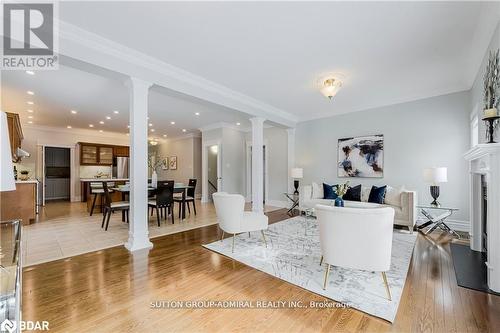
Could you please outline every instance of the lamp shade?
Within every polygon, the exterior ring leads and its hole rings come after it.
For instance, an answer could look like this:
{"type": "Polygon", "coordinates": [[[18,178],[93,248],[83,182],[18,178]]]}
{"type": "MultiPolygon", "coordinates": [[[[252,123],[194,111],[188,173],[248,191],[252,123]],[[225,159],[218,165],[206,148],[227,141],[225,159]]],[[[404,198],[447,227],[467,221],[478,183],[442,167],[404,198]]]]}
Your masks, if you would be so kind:
{"type": "Polygon", "coordinates": [[[0,112],[0,191],[11,191],[16,189],[13,168],[11,151],[10,144],[9,134],[7,120],[7,116],[5,112],[0,112]]]}
{"type": "Polygon", "coordinates": [[[303,178],[303,169],[301,168],[292,168],[290,172],[290,177],[295,179],[299,179],[303,178]]]}
{"type": "Polygon", "coordinates": [[[439,183],[443,183],[447,182],[447,168],[445,167],[435,167],[433,168],[428,168],[424,169],[424,180],[428,183],[436,184],[439,183]]]}

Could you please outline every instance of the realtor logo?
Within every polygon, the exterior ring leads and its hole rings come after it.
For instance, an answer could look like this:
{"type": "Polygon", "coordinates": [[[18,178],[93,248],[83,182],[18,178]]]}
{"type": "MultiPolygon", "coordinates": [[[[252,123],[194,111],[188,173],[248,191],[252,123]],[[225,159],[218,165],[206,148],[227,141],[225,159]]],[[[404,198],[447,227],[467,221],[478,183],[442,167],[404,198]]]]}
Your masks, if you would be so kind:
{"type": "Polygon", "coordinates": [[[55,19],[57,11],[57,3],[47,3],[4,3],[2,7],[3,11],[3,48],[2,69],[20,69],[24,70],[31,69],[58,69],[57,54],[57,47],[58,45],[56,36],[57,28],[55,19]]]}
{"type": "Polygon", "coordinates": [[[0,325],[0,331],[3,332],[7,332],[11,333],[15,332],[16,328],[16,323],[8,319],[5,319],[0,325]]]}

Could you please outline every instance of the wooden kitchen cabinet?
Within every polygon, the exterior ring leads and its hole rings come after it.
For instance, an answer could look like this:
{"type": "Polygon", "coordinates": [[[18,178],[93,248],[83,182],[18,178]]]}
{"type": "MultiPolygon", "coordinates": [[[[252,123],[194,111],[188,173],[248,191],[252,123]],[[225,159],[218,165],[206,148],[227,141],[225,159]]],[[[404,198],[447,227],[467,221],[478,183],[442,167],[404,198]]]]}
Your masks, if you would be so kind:
{"type": "Polygon", "coordinates": [[[130,156],[129,147],[127,146],[115,146],[114,149],[114,156],[117,157],[128,157],[130,156]]]}
{"type": "Polygon", "coordinates": [[[87,143],[80,142],[80,165],[113,165],[113,157],[129,157],[129,146],[117,146],[101,144],[87,143]]]}
{"type": "Polygon", "coordinates": [[[80,164],[85,165],[97,165],[98,163],[98,147],[94,145],[93,146],[91,145],[81,144],[80,149],[80,164]]]}
{"type": "Polygon", "coordinates": [[[104,165],[111,165],[113,162],[113,147],[109,147],[102,146],[98,147],[99,153],[99,162],[97,163],[104,165]]]}
{"type": "Polygon", "coordinates": [[[18,114],[10,113],[6,112],[9,134],[10,143],[11,147],[12,161],[17,162],[20,160],[17,156],[17,148],[21,148],[21,144],[23,139],[23,135],[21,126],[19,116],[18,114]]]}

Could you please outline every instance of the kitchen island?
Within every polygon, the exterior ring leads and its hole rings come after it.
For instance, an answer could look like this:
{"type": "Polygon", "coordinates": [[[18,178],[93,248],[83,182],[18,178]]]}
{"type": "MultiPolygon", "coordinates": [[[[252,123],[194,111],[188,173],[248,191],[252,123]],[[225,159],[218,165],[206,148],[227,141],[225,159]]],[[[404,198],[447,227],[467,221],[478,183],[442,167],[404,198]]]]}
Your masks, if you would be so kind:
{"type": "Polygon", "coordinates": [[[36,214],[37,190],[38,180],[28,180],[24,181],[18,180],[16,183],[16,189],[13,191],[0,192],[0,220],[5,221],[18,219],[22,220],[22,225],[28,225],[36,221],[36,214]]]}
{"type": "MultiPolygon", "coordinates": [[[[87,202],[87,211],[91,211],[92,204],[94,199],[94,195],[90,193],[90,183],[97,182],[95,183],[104,182],[113,182],[117,185],[126,184],[124,183],[130,180],[127,178],[80,178],[81,186],[81,194],[82,202],[87,202]]],[[[95,205],[94,212],[101,212],[101,201],[98,195],[95,205]]],[[[118,193],[111,193],[112,199],[114,201],[120,201],[122,196],[118,193]]]]}

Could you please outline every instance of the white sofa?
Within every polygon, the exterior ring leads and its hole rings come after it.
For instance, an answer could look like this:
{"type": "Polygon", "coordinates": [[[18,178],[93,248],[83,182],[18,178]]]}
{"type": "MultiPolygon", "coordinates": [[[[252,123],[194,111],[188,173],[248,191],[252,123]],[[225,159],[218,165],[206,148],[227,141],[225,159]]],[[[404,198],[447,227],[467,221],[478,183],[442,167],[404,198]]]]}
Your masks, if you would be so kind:
{"type": "MultiPolygon", "coordinates": [[[[386,203],[384,204],[368,203],[368,198],[371,188],[362,186],[361,195],[361,202],[344,200],[344,202],[346,207],[370,208],[379,207],[392,207],[395,211],[394,224],[407,227],[412,233],[417,217],[417,192],[393,188],[388,186],[386,197],[386,203]]],[[[314,184],[316,189],[314,192],[312,185],[306,185],[302,187],[299,196],[299,209],[303,211],[314,208],[317,204],[328,205],[332,205],[332,199],[323,199],[323,184],[314,184]]]]}

